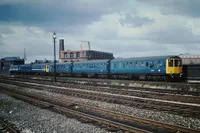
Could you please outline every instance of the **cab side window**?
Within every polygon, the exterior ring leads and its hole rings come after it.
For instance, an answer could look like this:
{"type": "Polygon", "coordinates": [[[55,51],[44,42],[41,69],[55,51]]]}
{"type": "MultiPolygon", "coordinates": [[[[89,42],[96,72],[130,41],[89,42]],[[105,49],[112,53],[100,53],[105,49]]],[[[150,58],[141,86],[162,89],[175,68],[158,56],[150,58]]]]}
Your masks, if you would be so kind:
{"type": "Polygon", "coordinates": [[[175,60],[175,67],[178,67],[178,60],[175,60]]]}
{"type": "Polygon", "coordinates": [[[173,67],[173,60],[169,60],[168,62],[168,66],[171,67],[173,67]]]}

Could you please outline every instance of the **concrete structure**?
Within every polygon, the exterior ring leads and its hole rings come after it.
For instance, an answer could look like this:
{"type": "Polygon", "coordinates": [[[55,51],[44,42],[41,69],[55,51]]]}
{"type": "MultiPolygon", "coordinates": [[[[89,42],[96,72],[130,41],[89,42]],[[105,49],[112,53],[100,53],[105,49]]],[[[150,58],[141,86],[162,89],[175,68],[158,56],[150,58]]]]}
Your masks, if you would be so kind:
{"type": "Polygon", "coordinates": [[[25,63],[25,60],[24,59],[20,59],[20,57],[4,57],[6,58],[1,58],[0,61],[0,69],[10,69],[8,68],[12,65],[20,65],[25,63]]]}
{"type": "Polygon", "coordinates": [[[61,54],[61,62],[73,62],[82,61],[91,60],[106,59],[112,59],[114,58],[112,53],[97,51],[91,50],[87,50],[73,51],[69,50],[67,51],[62,51],[61,54]]]}
{"type": "Polygon", "coordinates": [[[60,39],[59,42],[59,59],[61,59],[61,51],[64,51],[64,39],[60,39]]]}
{"type": "Polygon", "coordinates": [[[89,41],[81,41],[81,45],[79,46],[81,46],[81,50],[91,50],[90,43],[89,41]]]}
{"type": "Polygon", "coordinates": [[[182,59],[182,63],[185,64],[195,64],[200,63],[200,55],[189,54],[187,53],[185,54],[181,54],[180,56],[182,59]]]}
{"type": "Polygon", "coordinates": [[[72,50],[74,51],[70,50],[64,51],[64,41],[62,38],[59,43],[60,43],[59,46],[60,47],[59,50],[60,55],[59,58],[61,62],[72,62],[83,61],[90,60],[107,59],[111,59],[115,58],[113,57],[113,53],[104,52],[92,50],[90,50],[90,42],[88,41],[81,41],[81,50],[72,50]]]}

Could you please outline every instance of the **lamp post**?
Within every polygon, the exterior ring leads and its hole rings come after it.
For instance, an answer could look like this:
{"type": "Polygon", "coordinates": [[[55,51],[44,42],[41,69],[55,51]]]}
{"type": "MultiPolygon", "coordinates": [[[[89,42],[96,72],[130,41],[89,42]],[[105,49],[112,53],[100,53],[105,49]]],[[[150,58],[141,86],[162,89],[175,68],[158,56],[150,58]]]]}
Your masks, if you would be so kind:
{"type": "Polygon", "coordinates": [[[54,80],[56,83],[56,48],[55,43],[56,45],[56,37],[57,39],[56,34],[54,31],[52,38],[53,38],[54,46],[54,80]]]}

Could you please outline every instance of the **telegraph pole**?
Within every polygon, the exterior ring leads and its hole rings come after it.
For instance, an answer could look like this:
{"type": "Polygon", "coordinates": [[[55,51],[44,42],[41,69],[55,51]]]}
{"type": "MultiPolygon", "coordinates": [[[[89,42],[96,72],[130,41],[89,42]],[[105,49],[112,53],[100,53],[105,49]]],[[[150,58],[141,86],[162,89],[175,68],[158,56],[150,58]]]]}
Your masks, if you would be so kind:
{"type": "Polygon", "coordinates": [[[54,31],[52,38],[53,36],[54,48],[54,80],[56,83],[56,44],[55,46],[56,42],[56,37],[57,39],[56,34],[54,31]]]}

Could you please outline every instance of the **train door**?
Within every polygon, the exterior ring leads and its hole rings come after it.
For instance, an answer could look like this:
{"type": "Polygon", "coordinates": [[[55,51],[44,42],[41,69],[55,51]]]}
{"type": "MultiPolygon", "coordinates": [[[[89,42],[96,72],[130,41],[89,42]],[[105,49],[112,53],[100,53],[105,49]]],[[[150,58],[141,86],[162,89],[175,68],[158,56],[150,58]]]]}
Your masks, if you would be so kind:
{"type": "Polygon", "coordinates": [[[46,67],[46,72],[49,72],[49,64],[47,64],[46,67]]]}
{"type": "MultiPolygon", "coordinates": [[[[110,74],[111,61],[112,60],[108,60],[106,65],[107,69],[107,73],[110,74]]],[[[114,64],[113,63],[113,65],[114,65],[114,64]]]]}
{"type": "Polygon", "coordinates": [[[173,74],[174,70],[174,59],[170,58],[166,60],[166,73],[169,74],[173,74]]]}

